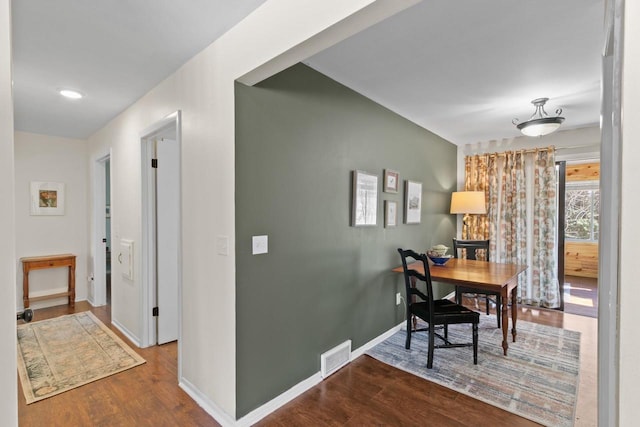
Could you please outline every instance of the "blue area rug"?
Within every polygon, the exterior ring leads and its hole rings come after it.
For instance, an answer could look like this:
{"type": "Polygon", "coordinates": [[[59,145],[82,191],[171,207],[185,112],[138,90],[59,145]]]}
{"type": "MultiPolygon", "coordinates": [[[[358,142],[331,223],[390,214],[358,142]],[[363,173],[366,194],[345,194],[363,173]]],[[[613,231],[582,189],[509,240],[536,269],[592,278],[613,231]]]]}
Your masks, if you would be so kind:
{"type": "MultiPolygon", "coordinates": [[[[400,331],[368,351],[368,355],[397,368],[434,382],[461,393],[547,426],[573,426],[579,378],[580,333],[518,320],[517,343],[509,342],[508,356],[504,357],[501,345],[502,331],[496,328],[496,317],[482,315],[479,330],[478,366],[473,364],[472,347],[435,349],[433,369],[426,369],[428,332],[418,332],[413,334],[410,351],[405,349],[406,330],[400,331]]],[[[471,342],[471,325],[453,325],[449,327],[450,342],[471,342]]]]}

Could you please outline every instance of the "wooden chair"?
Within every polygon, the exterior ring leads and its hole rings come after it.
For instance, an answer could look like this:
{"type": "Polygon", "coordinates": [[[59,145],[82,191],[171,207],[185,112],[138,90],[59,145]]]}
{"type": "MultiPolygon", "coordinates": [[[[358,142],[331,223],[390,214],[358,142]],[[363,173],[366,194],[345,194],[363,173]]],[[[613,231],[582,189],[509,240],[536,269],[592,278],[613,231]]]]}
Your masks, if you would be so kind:
{"type": "Polygon", "coordinates": [[[429,333],[427,368],[432,369],[434,348],[444,348],[473,346],[473,354],[474,364],[477,364],[478,326],[479,320],[479,314],[463,306],[446,299],[434,300],[431,278],[426,254],[419,254],[411,250],[404,250],[399,248],[404,273],[406,297],[407,329],[406,348],[410,349],[411,336],[413,332],[425,331],[429,333]],[[448,339],[448,325],[472,323],[472,343],[451,343],[448,339]],[[412,269],[408,269],[407,258],[422,262],[425,274],[422,274],[412,269]],[[428,328],[412,329],[412,320],[413,315],[428,323],[428,328]],[[426,285],[426,294],[417,289],[415,281],[423,281],[426,285]],[[435,332],[435,327],[442,324],[444,331],[444,336],[435,332]],[[444,344],[435,346],[435,336],[442,340],[444,344]]]}
{"type": "MultiPolygon", "coordinates": [[[[489,261],[489,246],[490,240],[459,240],[455,238],[453,240],[453,254],[455,258],[460,257],[459,253],[464,249],[466,255],[466,259],[474,260],[478,259],[478,255],[477,251],[480,250],[484,252],[484,261],[489,261]]],[[[466,293],[470,293],[478,295],[484,295],[486,306],[486,314],[489,315],[490,302],[494,302],[496,306],[497,322],[497,327],[501,328],[501,297],[500,292],[485,291],[472,288],[467,288],[463,286],[456,286],[456,302],[461,305],[462,301],[462,294],[466,293]]]]}

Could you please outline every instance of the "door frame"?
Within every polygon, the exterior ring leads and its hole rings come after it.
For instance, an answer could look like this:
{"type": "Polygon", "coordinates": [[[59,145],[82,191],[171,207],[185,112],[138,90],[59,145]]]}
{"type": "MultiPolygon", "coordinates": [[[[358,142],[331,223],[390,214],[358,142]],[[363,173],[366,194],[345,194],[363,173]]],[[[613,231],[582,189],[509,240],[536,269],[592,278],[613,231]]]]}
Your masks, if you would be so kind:
{"type": "Polygon", "coordinates": [[[560,306],[557,310],[564,312],[564,307],[565,303],[564,298],[565,285],[564,281],[565,271],[565,228],[566,218],[565,205],[566,183],[566,160],[556,161],[558,177],[558,185],[557,198],[558,202],[557,207],[557,225],[556,229],[557,233],[557,278],[559,283],[560,301],[560,306]]]}
{"type": "MultiPolygon", "coordinates": [[[[156,303],[156,291],[155,287],[156,275],[155,255],[156,235],[154,216],[155,210],[154,172],[150,162],[154,154],[152,140],[170,130],[175,129],[176,142],[181,151],[181,111],[178,110],[147,128],[140,133],[141,150],[141,199],[142,203],[141,222],[141,269],[140,322],[142,326],[141,341],[141,348],[156,345],[157,339],[157,325],[156,318],[151,314],[156,303]]],[[[182,228],[180,224],[178,242],[178,375],[181,375],[182,310],[182,228]]],[[[182,222],[181,208],[178,215],[178,222],[182,222]]],[[[181,206],[181,190],[177,203],[181,206]]]]}
{"type": "Polygon", "coordinates": [[[111,149],[106,153],[100,154],[94,158],[94,191],[93,208],[94,234],[93,238],[94,244],[92,291],[89,301],[93,306],[101,306],[106,305],[106,270],[105,245],[102,240],[106,235],[105,217],[106,213],[106,162],[111,159],[111,149]]]}

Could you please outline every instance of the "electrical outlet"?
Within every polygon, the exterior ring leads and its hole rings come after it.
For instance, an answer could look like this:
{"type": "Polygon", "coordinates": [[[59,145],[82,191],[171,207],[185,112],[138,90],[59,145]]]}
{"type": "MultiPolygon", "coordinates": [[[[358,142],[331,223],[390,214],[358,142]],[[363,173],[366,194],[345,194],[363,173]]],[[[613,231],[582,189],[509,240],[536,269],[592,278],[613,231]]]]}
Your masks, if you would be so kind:
{"type": "Polygon", "coordinates": [[[401,303],[402,296],[401,298],[401,293],[397,292],[399,293],[396,293],[396,305],[400,305],[401,303]]]}

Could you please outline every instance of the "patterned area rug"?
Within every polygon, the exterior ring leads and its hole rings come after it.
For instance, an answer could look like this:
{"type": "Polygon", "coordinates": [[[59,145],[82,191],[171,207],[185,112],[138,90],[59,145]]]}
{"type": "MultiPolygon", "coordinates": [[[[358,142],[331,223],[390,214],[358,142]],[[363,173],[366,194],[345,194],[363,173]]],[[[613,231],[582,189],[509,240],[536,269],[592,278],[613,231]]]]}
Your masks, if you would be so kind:
{"type": "Polygon", "coordinates": [[[74,388],[145,363],[144,359],[137,354],[90,312],[83,312],[42,321],[19,325],[17,330],[18,340],[18,370],[27,404],[32,403],[56,395],[74,388]]]}
{"type": "MultiPolygon", "coordinates": [[[[509,348],[507,357],[502,355],[502,330],[497,329],[495,316],[481,315],[479,334],[478,365],[473,364],[472,347],[435,349],[433,369],[427,369],[427,332],[413,333],[410,350],[405,349],[406,330],[400,331],[368,351],[367,354],[385,363],[531,420],[547,426],[573,426],[578,385],[580,342],[580,333],[518,320],[517,342],[513,343],[509,332],[509,348]]],[[[449,329],[450,342],[471,342],[471,325],[451,325],[449,329]]]]}

